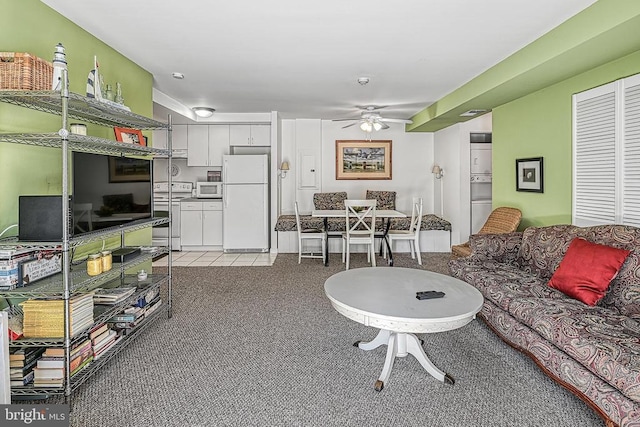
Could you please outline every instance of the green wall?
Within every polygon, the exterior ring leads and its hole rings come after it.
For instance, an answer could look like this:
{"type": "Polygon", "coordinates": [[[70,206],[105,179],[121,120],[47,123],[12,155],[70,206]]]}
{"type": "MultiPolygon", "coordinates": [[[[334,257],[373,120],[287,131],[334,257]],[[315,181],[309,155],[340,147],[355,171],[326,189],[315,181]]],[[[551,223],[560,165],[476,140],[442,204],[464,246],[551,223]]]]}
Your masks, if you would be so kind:
{"type": "Polygon", "coordinates": [[[572,94],[580,92],[631,75],[640,73],[640,51],[631,54],[516,100],[493,109],[493,206],[513,206],[522,210],[523,214],[521,229],[528,226],[542,226],[563,223],[571,223],[572,203],[572,94]],[[544,193],[536,193],[516,192],[515,187],[515,158],[544,157],[544,193]]]}
{"type": "MultiPolygon", "coordinates": [[[[122,83],[124,102],[134,112],[152,118],[152,75],[110,47],[37,0],[0,0],[0,8],[3,18],[0,28],[0,51],[17,52],[27,52],[47,60],[52,61],[55,44],[60,42],[65,46],[69,72],[70,91],[81,94],[85,93],[88,73],[93,67],[94,55],[97,55],[105,83],[122,83]]],[[[0,231],[17,222],[18,216],[17,203],[19,194],[61,194],[61,150],[27,146],[18,144],[0,143],[0,193],[2,197],[0,204],[0,231]]],[[[61,117],[6,104],[0,102],[0,132],[57,132],[61,125],[61,117]]],[[[91,135],[114,139],[113,128],[88,124],[88,131],[91,135]]],[[[9,236],[18,234],[14,227],[3,236],[9,236]]],[[[145,132],[150,139],[152,134],[145,132]]],[[[150,230],[145,233],[150,237],[150,230]]]]}

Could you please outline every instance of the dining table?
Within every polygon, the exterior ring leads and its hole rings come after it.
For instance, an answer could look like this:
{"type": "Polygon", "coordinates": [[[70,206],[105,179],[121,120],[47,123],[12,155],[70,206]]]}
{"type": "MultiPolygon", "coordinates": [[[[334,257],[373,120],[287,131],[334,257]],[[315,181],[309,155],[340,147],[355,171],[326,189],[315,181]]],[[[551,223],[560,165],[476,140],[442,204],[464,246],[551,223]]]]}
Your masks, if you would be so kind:
{"type": "MultiPolygon", "coordinates": [[[[405,213],[391,209],[376,209],[375,214],[376,219],[379,218],[383,219],[384,223],[384,230],[381,234],[376,232],[376,237],[380,237],[387,246],[388,258],[388,265],[393,267],[393,255],[391,246],[388,241],[387,236],[391,223],[390,219],[395,218],[404,218],[408,216],[405,213]]],[[[328,231],[328,218],[345,218],[345,210],[332,209],[334,210],[313,210],[311,216],[316,217],[323,218],[324,222],[324,229],[328,239],[325,239],[325,252],[324,265],[328,266],[329,258],[328,237],[341,237],[343,233],[335,234],[330,234],[328,231]]],[[[382,245],[379,252],[382,254],[382,245]]]]}

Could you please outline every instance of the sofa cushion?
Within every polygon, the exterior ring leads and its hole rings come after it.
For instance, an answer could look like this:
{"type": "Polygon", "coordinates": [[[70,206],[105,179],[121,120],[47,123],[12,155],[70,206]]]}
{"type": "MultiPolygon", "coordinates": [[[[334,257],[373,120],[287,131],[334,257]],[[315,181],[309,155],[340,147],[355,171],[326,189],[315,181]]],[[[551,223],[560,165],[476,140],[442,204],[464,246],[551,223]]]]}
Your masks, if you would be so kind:
{"type": "Polygon", "coordinates": [[[518,255],[520,246],[522,241],[522,232],[512,232],[514,233],[492,234],[478,234],[470,236],[469,242],[472,256],[483,259],[488,259],[515,265],[515,261],[518,255]]]}
{"type": "Polygon", "coordinates": [[[529,227],[524,230],[520,247],[517,259],[517,265],[524,271],[547,281],[550,279],[560,263],[571,241],[578,236],[579,228],[571,225],[557,225],[545,227],[529,227]]]}
{"type": "Polygon", "coordinates": [[[396,191],[382,191],[368,190],[367,189],[365,199],[374,199],[378,202],[376,208],[379,209],[396,210],[396,191]]]}
{"type": "Polygon", "coordinates": [[[575,238],[571,243],[562,261],[550,280],[548,285],[563,292],[567,295],[584,303],[593,306],[603,298],[610,283],[617,274],[630,251],[590,242],[581,238],[575,238]]]}
{"type": "Polygon", "coordinates": [[[567,299],[566,295],[547,286],[545,281],[533,275],[523,273],[517,267],[492,260],[481,260],[473,257],[457,258],[450,261],[449,266],[452,276],[467,282],[471,284],[479,290],[485,298],[504,310],[508,310],[512,301],[522,298],[534,298],[567,299]]]}
{"type": "Polygon", "coordinates": [[[329,192],[327,193],[314,193],[313,198],[314,208],[317,210],[345,210],[344,202],[347,198],[347,192],[329,192]]]}
{"type": "Polygon", "coordinates": [[[619,315],[615,311],[596,306],[588,306],[574,299],[519,298],[512,300],[508,312],[515,318],[531,328],[557,347],[579,362],[593,373],[619,390],[630,399],[640,403],[640,354],[638,350],[638,336],[640,336],[640,323],[626,316],[619,315]]]}

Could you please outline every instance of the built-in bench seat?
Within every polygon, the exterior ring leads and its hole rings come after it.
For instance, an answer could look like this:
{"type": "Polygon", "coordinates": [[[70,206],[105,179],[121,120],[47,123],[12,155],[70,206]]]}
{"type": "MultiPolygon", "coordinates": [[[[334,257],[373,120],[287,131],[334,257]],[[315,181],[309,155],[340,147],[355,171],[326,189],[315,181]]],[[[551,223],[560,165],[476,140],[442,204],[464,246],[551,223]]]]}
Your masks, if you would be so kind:
{"type": "MultiPolygon", "coordinates": [[[[421,231],[434,230],[451,231],[451,223],[433,214],[426,214],[422,216],[421,227],[421,231]]],[[[283,232],[292,231],[297,231],[295,215],[281,215],[278,220],[275,226],[275,231],[283,232]]],[[[323,218],[315,217],[308,215],[301,215],[300,218],[303,228],[324,229],[323,218]]],[[[390,229],[399,230],[409,230],[410,217],[405,218],[395,218],[391,219],[390,229]]],[[[334,221],[328,221],[328,231],[345,231],[345,220],[342,218],[328,218],[334,221]]]]}

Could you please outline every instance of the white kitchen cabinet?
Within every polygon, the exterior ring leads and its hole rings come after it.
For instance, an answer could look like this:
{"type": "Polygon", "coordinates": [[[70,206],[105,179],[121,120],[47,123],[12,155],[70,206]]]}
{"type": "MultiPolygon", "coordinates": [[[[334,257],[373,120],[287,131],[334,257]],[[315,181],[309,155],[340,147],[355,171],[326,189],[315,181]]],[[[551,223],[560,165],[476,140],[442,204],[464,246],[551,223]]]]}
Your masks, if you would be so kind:
{"type": "MultiPolygon", "coordinates": [[[[187,125],[174,125],[172,129],[172,148],[175,152],[175,150],[187,150],[187,125]]],[[[167,132],[163,130],[153,131],[152,136],[153,136],[152,141],[153,148],[163,149],[167,149],[167,132]]]]}
{"type": "Polygon", "coordinates": [[[208,166],[222,166],[222,162],[223,156],[229,154],[230,129],[230,125],[208,125],[208,146],[209,150],[208,155],[208,166]]]}
{"type": "Polygon", "coordinates": [[[261,125],[258,124],[254,125],[230,125],[230,136],[229,141],[231,146],[270,146],[270,125],[261,125]]]}
{"type": "Polygon", "coordinates": [[[221,200],[216,202],[204,202],[202,213],[203,217],[202,222],[202,235],[203,245],[208,246],[222,246],[223,240],[222,229],[223,231],[222,204],[221,200]]]}
{"type": "Polygon", "coordinates": [[[229,125],[189,125],[187,166],[222,166],[222,156],[229,153],[229,125]]]}
{"type": "Polygon", "coordinates": [[[222,201],[205,201],[190,199],[181,202],[181,243],[183,251],[198,250],[222,249],[222,201]]]}
{"type": "Polygon", "coordinates": [[[190,125],[188,128],[188,137],[187,166],[208,166],[208,155],[209,151],[208,144],[208,125],[190,125]]]}

